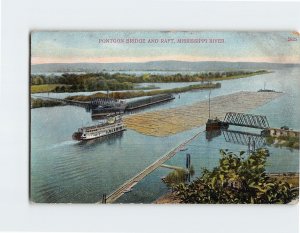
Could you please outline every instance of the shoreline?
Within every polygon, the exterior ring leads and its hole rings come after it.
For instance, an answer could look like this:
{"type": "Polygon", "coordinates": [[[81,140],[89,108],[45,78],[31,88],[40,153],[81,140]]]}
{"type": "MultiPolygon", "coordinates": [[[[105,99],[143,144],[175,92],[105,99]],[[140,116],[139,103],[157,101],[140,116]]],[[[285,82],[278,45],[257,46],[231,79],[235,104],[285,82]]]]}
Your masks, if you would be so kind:
{"type": "MultiPolygon", "coordinates": [[[[221,88],[221,84],[219,83],[209,83],[207,84],[200,84],[190,85],[185,87],[169,89],[161,90],[154,90],[147,92],[142,91],[131,92],[133,91],[123,92],[115,92],[109,93],[109,97],[111,98],[118,99],[129,99],[138,97],[153,96],[163,94],[173,94],[184,93],[186,92],[200,90],[214,88],[221,88]]],[[[36,108],[43,107],[62,106],[61,102],[52,100],[50,104],[49,100],[45,100],[41,98],[32,98],[31,96],[31,109],[36,108]]],[[[76,96],[69,96],[63,99],[66,100],[79,101],[83,101],[85,102],[93,100],[95,98],[102,98],[107,96],[107,94],[101,93],[100,94],[99,92],[94,94],[86,96],[82,95],[76,96]]]]}
{"type": "MultiPolygon", "coordinates": [[[[170,89],[158,90],[153,90],[148,92],[140,91],[115,92],[109,93],[108,97],[116,99],[129,99],[138,97],[151,96],[162,94],[175,94],[182,93],[195,90],[199,90],[215,88],[221,88],[221,84],[219,83],[209,83],[207,84],[196,84],[183,87],[174,88],[170,89]]],[[[69,100],[84,101],[89,101],[95,98],[100,98],[107,97],[107,94],[101,93],[100,94],[99,92],[94,94],[86,96],[82,95],[76,96],[71,96],[64,98],[69,100]]]]}
{"type": "MultiPolygon", "coordinates": [[[[64,84],[41,84],[39,85],[30,85],[31,90],[31,94],[42,93],[49,93],[47,92],[54,93],[65,93],[68,91],[62,91],[58,92],[54,91],[56,87],[60,87],[65,86],[66,88],[72,85],[64,84]]],[[[230,76],[222,77],[213,77],[205,81],[221,81],[225,80],[238,79],[250,77],[265,74],[271,73],[274,71],[268,71],[265,70],[261,71],[255,71],[251,73],[247,74],[239,74],[230,76]]],[[[155,83],[176,83],[203,82],[203,78],[202,78],[198,80],[194,80],[188,81],[190,80],[182,81],[172,81],[174,82],[166,81],[159,81],[151,82],[151,80],[150,80],[146,82],[135,82],[131,83],[137,85],[145,83],[148,83],[152,85],[155,85],[155,83]]],[[[143,87],[141,88],[137,87],[129,89],[124,89],[114,90],[117,91],[122,91],[143,90],[155,90],[160,88],[150,87],[143,87]]],[[[77,90],[73,92],[89,92],[91,91],[81,90],[77,90]]],[[[98,91],[106,91],[106,89],[98,89],[100,90],[95,90],[98,91]]]]}

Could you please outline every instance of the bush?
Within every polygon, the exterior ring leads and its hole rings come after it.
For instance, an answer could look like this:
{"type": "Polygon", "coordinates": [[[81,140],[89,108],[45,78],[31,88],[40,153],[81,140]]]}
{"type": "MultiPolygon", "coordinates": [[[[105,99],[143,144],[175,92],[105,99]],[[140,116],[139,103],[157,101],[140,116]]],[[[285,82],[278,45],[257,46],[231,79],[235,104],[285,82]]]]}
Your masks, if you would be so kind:
{"type": "Polygon", "coordinates": [[[211,171],[204,169],[202,176],[198,178],[190,184],[180,184],[175,187],[175,195],[180,198],[183,203],[251,203],[255,204],[270,203],[287,203],[299,196],[299,190],[292,187],[288,183],[280,181],[275,178],[271,178],[266,174],[265,169],[266,160],[269,155],[269,151],[265,149],[259,149],[253,153],[246,159],[243,156],[244,152],[243,151],[238,155],[232,153],[225,150],[220,151],[222,158],[220,159],[219,166],[215,168],[211,171]]]}

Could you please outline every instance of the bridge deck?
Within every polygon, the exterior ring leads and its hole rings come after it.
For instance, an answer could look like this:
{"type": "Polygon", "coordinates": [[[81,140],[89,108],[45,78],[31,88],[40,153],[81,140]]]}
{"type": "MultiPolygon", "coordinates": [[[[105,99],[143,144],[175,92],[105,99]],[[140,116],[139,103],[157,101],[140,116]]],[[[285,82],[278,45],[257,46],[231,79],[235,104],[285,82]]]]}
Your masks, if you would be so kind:
{"type": "Polygon", "coordinates": [[[269,128],[269,124],[267,119],[266,116],[250,114],[241,113],[231,112],[227,112],[225,116],[223,122],[225,122],[231,125],[246,127],[248,127],[260,129],[264,129],[269,128]]]}

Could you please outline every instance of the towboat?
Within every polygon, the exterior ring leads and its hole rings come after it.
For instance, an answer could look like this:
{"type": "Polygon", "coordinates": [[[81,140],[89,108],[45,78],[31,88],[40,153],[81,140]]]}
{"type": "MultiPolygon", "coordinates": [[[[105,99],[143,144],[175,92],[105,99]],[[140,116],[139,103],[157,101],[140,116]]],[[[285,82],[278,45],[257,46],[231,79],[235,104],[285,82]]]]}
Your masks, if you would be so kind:
{"type": "Polygon", "coordinates": [[[223,129],[228,129],[229,125],[228,123],[224,122],[223,122],[217,118],[213,119],[208,119],[208,121],[206,123],[206,131],[218,130],[223,129]]]}

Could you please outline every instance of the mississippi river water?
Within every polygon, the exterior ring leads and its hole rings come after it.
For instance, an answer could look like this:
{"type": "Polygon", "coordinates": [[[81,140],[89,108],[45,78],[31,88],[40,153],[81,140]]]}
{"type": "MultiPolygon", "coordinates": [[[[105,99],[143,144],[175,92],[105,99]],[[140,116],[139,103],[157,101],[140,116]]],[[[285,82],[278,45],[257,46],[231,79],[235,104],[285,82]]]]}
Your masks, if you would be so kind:
{"type": "MultiPolygon", "coordinates": [[[[96,140],[83,143],[79,143],[72,140],[71,136],[80,126],[94,123],[91,118],[90,113],[81,108],[73,106],[62,106],[58,107],[31,109],[31,199],[35,202],[66,203],[92,203],[100,201],[103,194],[109,194],[127,180],[139,172],[178,144],[205,128],[197,128],[167,137],[156,137],[143,135],[131,130],[110,137],[104,140],[96,140]]],[[[267,89],[273,89],[284,92],[284,95],[250,112],[256,114],[266,115],[271,127],[279,127],[286,125],[296,130],[300,130],[300,110],[299,106],[300,96],[300,68],[279,70],[272,73],[241,79],[222,81],[222,88],[212,90],[211,97],[223,95],[243,90],[256,91],[263,88],[265,83],[267,89]]],[[[220,147],[236,152],[243,150],[247,150],[247,146],[226,142],[222,134],[209,141],[205,138],[204,132],[187,146],[187,150],[179,152],[165,164],[185,167],[185,153],[191,153],[191,162],[195,170],[195,177],[199,176],[203,167],[210,169],[218,165],[220,147]]],[[[145,178],[135,186],[132,191],[122,196],[117,202],[122,203],[150,203],[168,191],[166,186],[161,181],[161,177],[166,176],[171,170],[164,168],[159,168],[145,178]]],[[[269,148],[271,155],[267,161],[267,172],[299,172],[299,151],[271,146],[269,148]]],[[[208,99],[208,90],[182,93],[173,101],[152,107],[143,111],[150,111],[190,104],[194,102],[208,99]]],[[[168,84],[162,84],[165,89],[168,84]]],[[[177,85],[172,83],[172,88],[177,85]]]]}

